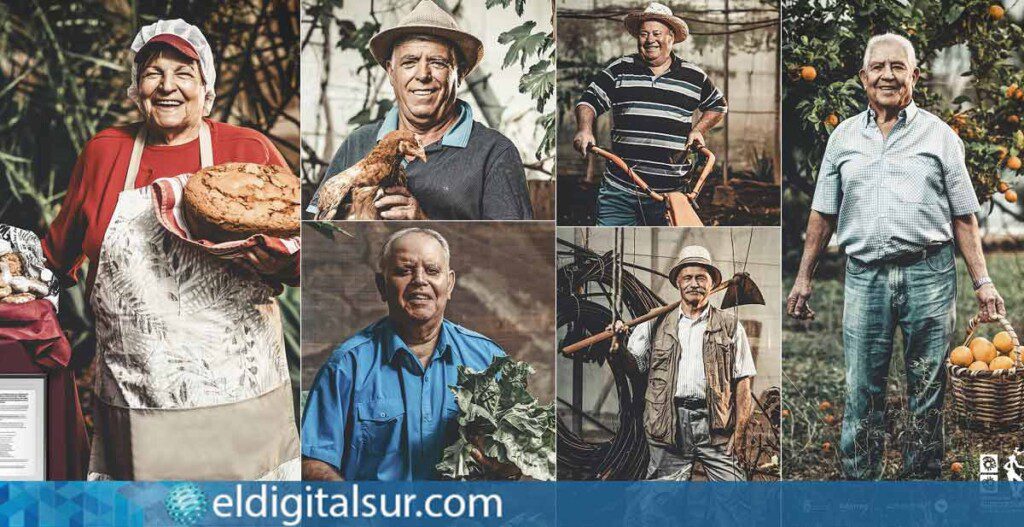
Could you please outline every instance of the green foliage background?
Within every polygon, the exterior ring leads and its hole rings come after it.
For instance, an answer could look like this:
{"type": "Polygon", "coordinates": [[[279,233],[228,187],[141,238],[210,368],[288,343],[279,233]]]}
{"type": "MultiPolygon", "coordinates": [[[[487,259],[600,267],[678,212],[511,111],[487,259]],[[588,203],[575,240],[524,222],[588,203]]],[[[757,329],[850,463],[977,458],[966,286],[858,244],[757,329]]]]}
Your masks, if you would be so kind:
{"type": "MultiPolygon", "coordinates": [[[[1024,100],[1005,96],[1011,86],[1024,86],[1020,57],[1024,44],[1024,26],[1009,14],[998,19],[989,14],[989,7],[1000,3],[990,0],[912,0],[908,1],[838,0],[783,0],[783,144],[785,261],[795,265],[820,161],[833,126],[825,122],[833,114],[841,121],[864,110],[867,103],[857,75],[868,38],[887,31],[906,36],[914,45],[922,75],[915,92],[915,103],[951,123],[965,143],[967,165],[980,201],[987,202],[996,191],[1000,181],[1018,185],[1019,171],[1007,169],[1004,154],[1021,157],[1024,145],[1019,119],[1024,113],[1024,100]],[[960,46],[969,53],[969,63],[959,75],[970,78],[969,87],[955,99],[946,87],[934,84],[931,75],[937,60],[960,46]],[[798,73],[803,66],[813,66],[818,76],[812,81],[803,80],[798,73]]],[[[990,202],[1021,221],[1020,208],[990,202]]]]}

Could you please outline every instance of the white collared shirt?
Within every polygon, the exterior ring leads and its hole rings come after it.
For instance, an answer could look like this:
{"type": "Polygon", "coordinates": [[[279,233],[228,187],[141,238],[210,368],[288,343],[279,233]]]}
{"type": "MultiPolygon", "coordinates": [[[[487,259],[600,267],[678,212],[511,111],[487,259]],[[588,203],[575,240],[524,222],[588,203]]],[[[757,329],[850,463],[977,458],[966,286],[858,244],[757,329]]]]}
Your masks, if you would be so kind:
{"type": "MultiPolygon", "coordinates": [[[[706,307],[696,319],[691,319],[684,315],[680,309],[675,313],[679,318],[677,337],[681,347],[678,369],[675,397],[697,398],[704,399],[706,392],[706,379],[703,361],[703,341],[710,310],[706,307]]],[[[749,343],[742,324],[739,324],[733,338],[735,349],[735,361],[733,371],[734,379],[756,376],[756,369],[749,343]]],[[[634,357],[641,372],[647,371],[649,362],[651,331],[656,321],[652,320],[637,326],[630,335],[626,348],[634,357]]]]}

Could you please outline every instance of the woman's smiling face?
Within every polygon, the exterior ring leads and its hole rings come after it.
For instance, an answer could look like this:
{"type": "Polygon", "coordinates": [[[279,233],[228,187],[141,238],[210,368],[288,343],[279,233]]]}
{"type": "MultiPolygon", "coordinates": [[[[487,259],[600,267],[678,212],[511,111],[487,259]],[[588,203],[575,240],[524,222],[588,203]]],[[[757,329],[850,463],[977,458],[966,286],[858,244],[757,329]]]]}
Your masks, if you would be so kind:
{"type": "Polygon", "coordinates": [[[163,47],[145,60],[140,66],[138,74],[138,89],[145,120],[149,126],[165,132],[178,132],[187,130],[198,125],[202,118],[206,89],[199,67],[198,62],[169,47],[163,47]]]}

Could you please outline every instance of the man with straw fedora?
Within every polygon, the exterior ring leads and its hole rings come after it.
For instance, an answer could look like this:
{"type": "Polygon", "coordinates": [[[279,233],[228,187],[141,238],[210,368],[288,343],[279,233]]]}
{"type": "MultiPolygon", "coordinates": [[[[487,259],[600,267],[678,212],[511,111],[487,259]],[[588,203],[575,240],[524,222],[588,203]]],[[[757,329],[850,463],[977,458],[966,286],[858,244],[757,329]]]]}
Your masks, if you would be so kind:
{"type": "MultiPolygon", "coordinates": [[[[690,163],[683,154],[694,144],[703,146],[705,134],[721,121],[727,109],[726,99],[702,69],[676,55],[671,49],[687,39],[689,31],[685,22],[664,5],[653,1],[646,9],[629,13],[624,20],[625,29],[637,40],[637,53],[616,59],[598,73],[579,100],[575,108],[577,128],[573,146],[584,156],[595,143],[593,127],[596,118],[609,110],[613,113],[612,148],[654,191],[664,193],[684,190],[690,163]]],[[[610,162],[605,169],[597,205],[597,225],[665,225],[665,203],[656,201],[640,190],[628,174],[610,162]]]]}
{"type": "MultiPolygon", "coordinates": [[[[714,264],[708,250],[702,246],[692,245],[683,248],[677,261],[668,273],[670,281],[678,288],[681,298],[679,309],[637,326],[627,338],[626,368],[648,375],[643,423],[651,451],[651,460],[647,475],[649,479],[690,480],[694,462],[700,460],[710,481],[740,481],[746,478],[735,457],[744,442],[743,433],[752,411],[751,383],[757,371],[744,328],[733,313],[713,307],[707,301],[709,291],[722,282],[722,273],[714,264]]],[[[622,321],[616,321],[613,328],[621,335],[629,330],[622,321]]]]}
{"type": "MultiPolygon", "coordinates": [[[[484,44],[476,37],[460,29],[454,18],[430,0],[423,0],[394,26],[378,33],[369,42],[370,52],[381,67],[385,68],[396,102],[382,120],[359,127],[341,145],[320,183],[363,160],[385,135],[394,130],[411,130],[424,148],[428,159],[407,159],[408,188],[388,188],[374,203],[382,218],[400,220],[425,216],[439,220],[515,220],[533,218],[522,161],[517,148],[508,138],[476,121],[470,105],[457,97],[457,90],[465,79],[480,63],[484,55],[484,44]]],[[[319,212],[315,195],[307,211],[313,214],[319,212]]]]}

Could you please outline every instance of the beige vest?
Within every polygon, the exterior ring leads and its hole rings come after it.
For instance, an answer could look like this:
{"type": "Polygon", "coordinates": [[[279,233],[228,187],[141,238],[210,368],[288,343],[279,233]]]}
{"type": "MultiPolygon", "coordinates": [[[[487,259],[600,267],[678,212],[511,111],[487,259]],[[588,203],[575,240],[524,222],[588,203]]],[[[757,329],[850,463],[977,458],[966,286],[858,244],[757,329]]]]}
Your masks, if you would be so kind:
{"type": "MultiPolygon", "coordinates": [[[[674,310],[658,319],[651,342],[647,389],[645,399],[644,425],[648,438],[652,443],[663,446],[676,446],[677,418],[674,401],[681,350],[677,335],[679,312],[674,310]]],[[[729,436],[735,427],[734,402],[734,381],[735,347],[732,341],[735,328],[735,315],[711,306],[703,341],[702,351],[706,383],[706,397],[708,404],[709,424],[712,435],[729,436]]]]}

